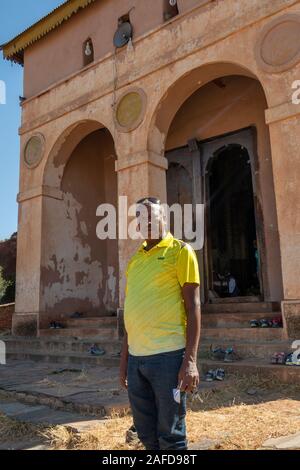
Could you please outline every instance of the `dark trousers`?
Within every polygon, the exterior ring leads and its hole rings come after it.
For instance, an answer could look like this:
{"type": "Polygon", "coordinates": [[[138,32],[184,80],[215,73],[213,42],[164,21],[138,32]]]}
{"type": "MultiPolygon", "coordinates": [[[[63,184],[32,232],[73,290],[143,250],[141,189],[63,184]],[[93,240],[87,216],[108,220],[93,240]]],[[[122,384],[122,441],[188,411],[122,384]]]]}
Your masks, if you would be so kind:
{"type": "Polygon", "coordinates": [[[128,363],[128,394],[133,416],[133,420],[139,438],[147,450],[187,450],[185,418],[186,412],[186,392],[180,392],[181,400],[180,404],[176,403],[173,394],[173,389],[177,388],[178,382],[178,374],[183,360],[185,349],[147,356],[133,356],[129,354],[128,363]]]}

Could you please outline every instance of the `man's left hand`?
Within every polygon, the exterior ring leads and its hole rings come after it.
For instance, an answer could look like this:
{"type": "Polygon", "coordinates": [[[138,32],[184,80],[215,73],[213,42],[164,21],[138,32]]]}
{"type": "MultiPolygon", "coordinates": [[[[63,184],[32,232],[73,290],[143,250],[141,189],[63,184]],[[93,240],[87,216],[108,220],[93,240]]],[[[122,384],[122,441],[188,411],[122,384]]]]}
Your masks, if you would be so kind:
{"type": "Polygon", "coordinates": [[[178,377],[178,385],[180,386],[180,390],[183,391],[188,392],[192,392],[198,387],[199,383],[199,374],[197,366],[195,361],[191,360],[187,360],[189,361],[183,361],[178,377]]]}

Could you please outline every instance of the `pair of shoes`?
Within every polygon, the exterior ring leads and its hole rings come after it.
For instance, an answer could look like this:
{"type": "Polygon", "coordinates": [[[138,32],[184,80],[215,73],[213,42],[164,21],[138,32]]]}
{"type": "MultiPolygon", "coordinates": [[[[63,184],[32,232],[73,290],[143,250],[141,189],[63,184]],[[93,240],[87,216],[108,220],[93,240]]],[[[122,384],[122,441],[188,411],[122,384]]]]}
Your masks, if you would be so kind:
{"type": "Polygon", "coordinates": [[[240,360],[240,358],[232,346],[226,349],[225,350],[220,347],[218,347],[213,349],[211,345],[210,350],[210,355],[211,359],[216,360],[221,360],[225,362],[232,362],[238,360],[240,360]]]}
{"type": "Polygon", "coordinates": [[[212,369],[207,372],[205,379],[206,382],[211,382],[215,380],[222,381],[223,381],[225,377],[225,373],[224,369],[219,369],[221,368],[214,370],[212,369]]]}
{"type": "Polygon", "coordinates": [[[105,350],[101,348],[100,348],[96,345],[94,344],[89,350],[89,354],[90,354],[94,356],[101,356],[105,354],[105,350]]]}
{"type": "Polygon", "coordinates": [[[270,320],[266,319],[257,320],[255,319],[250,321],[250,327],[253,328],[282,328],[283,325],[281,317],[276,317],[270,320]]]}
{"type": "Polygon", "coordinates": [[[53,321],[51,323],[50,321],[49,328],[52,329],[63,329],[64,327],[61,323],[53,321]]]}
{"type": "Polygon", "coordinates": [[[275,352],[271,358],[271,363],[274,364],[280,364],[282,365],[286,363],[286,356],[287,356],[285,352],[275,352]]]}

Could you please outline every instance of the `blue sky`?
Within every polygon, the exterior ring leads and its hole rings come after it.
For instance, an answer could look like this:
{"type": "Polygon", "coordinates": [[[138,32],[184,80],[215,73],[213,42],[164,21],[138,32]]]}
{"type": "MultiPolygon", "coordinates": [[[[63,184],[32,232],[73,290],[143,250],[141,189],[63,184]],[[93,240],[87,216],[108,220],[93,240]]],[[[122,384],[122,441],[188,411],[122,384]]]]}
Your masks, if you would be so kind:
{"type": "MultiPolygon", "coordinates": [[[[6,105],[0,104],[0,239],[9,238],[11,234],[17,230],[17,210],[16,197],[18,192],[19,176],[19,142],[18,129],[20,125],[20,116],[19,95],[23,94],[22,90],[23,70],[21,66],[3,60],[1,52],[0,55],[0,80],[4,81],[6,85],[6,105]]],[[[0,44],[3,44],[12,38],[55,8],[65,2],[62,0],[0,0],[0,44]]]]}

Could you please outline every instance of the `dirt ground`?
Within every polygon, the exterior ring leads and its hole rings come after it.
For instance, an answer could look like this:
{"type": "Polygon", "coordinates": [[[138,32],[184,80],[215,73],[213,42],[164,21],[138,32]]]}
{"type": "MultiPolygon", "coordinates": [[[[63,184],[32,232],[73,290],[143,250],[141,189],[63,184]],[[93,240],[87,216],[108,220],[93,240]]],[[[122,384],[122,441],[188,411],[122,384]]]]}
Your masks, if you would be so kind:
{"type": "MultiPolygon", "coordinates": [[[[260,448],[266,439],[289,435],[300,431],[300,386],[282,384],[275,381],[263,380],[255,376],[250,378],[231,376],[221,388],[213,390],[208,390],[189,398],[189,408],[187,416],[187,423],[188,437],[190,445],[203,441],[208,442],[207,448],[234,450],[252,450],[260,448]]],[[[116,415],[98,422],[92,430],[76,434],[64,426],[47,427],[19,423],[0,414],[0,442],[8,442],[10,447],[14,441],[22,439],[39,438],[48,449],[71,450],[118,450],[143,449],[142,445],[137,441],[126,443],[126,432],[132,424],[132,419],[130,415],[123,417],[116,415]]]]}

